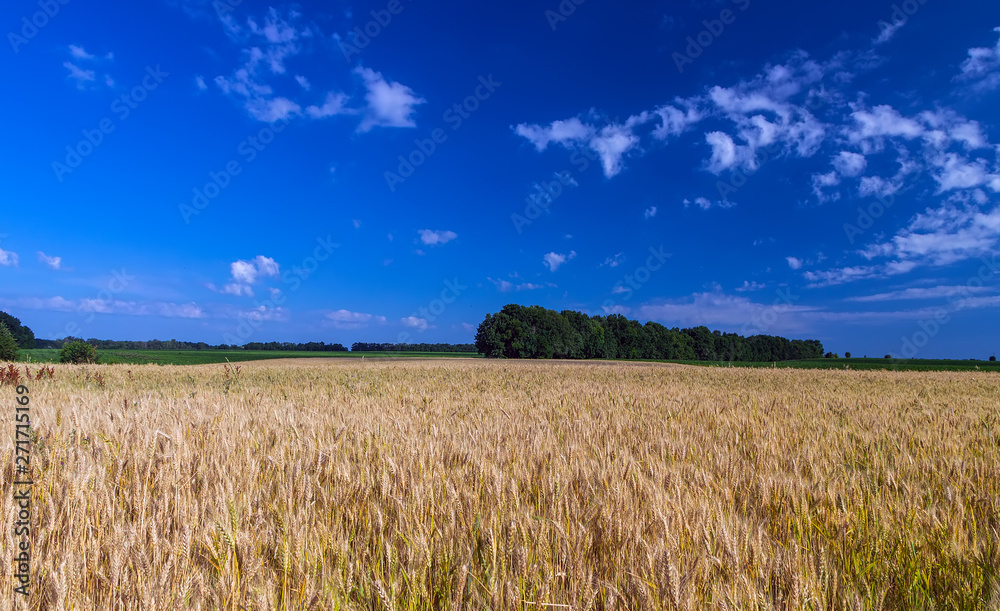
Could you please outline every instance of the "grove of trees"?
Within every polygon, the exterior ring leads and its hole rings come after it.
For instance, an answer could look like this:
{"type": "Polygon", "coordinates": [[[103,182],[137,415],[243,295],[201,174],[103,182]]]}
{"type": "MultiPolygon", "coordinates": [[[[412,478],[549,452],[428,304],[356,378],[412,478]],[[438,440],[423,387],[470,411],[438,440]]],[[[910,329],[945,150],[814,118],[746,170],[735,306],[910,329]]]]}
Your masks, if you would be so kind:
{"type": "Polygon", "coordinates": [[[493,358],[695,360],[765,362],[820,358],[824,355],[823,344],[817,340],[795,340],[765,335],[745,337],[735,333],[714,332],[703,326],[685,329],[669,328],[654,322],[640,323],[617,314],[591,317],[584,313],[567,310],[558,312],[541,307],[509,304],[496,314],[487,314],[477,331],[475,347],[480,354],[493,358]]]}
{"type": "Polygon", "coordinates": [[[5,312],[0,311],[0,322],[5,325],[20,349],[32,349],[36,347],[36,340],[34,334],[31,329],[23,325],[19,319],[5,312]]]}

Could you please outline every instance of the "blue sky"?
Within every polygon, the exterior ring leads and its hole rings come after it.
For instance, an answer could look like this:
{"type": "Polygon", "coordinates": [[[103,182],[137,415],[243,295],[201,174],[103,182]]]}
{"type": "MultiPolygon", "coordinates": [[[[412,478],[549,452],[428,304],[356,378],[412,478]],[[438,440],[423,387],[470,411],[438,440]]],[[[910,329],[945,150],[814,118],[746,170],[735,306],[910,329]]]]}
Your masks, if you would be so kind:
{"type": "Polygon", "coordinates": [[[996,257],[1000,235],[1000,6],[992,2],[807,3],[752,0],[610,3],[599,0],[433,4],[410,0],[279,4],[249,0],[162,0],[120,4],[16,0],[3,6],[6,138],[0,235],[0,305],[47,338],[179,339],[217,343],[279,340],[469,342],[484,315],[512,302],[653,320],[666,324],[821,339],[829,349],[861,356],[986,357],[1000,349],[1000,270],[996,257]]]}

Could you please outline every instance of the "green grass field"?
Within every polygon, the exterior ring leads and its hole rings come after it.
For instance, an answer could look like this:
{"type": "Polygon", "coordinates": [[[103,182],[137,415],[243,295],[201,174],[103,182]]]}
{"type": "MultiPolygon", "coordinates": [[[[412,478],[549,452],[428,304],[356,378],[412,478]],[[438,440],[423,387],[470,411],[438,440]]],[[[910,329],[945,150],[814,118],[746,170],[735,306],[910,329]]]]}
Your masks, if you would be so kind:
{"type": "MultiPolygon", "coordinates": [[[[482,358],[477,353],[404,352],[323,352],[287,351],[201,350],[99,350],[100,363],[183,365],[192,365],[293,358],[482,358]]],[[[659,361],[671,363],[713,367],[824,369],[884,370],[897,371],[985,371],[1000,372],[1000,363],[976,360],[884,359],[872,358],[817,359],[777,362],[748,362],[736,363],[709,361],[659,361]]],[[[21,362],[58,362],[58,349],[21,350],[20,358],[21,362]]]]}
{"type": "MultiPolygon", "coordinates": [[[[321,352],[299,351],[254,351],[232,350],[98,350],[100,363],[183,365],[192,365],[290,358],[386,358],[432,358],[479,357],[474,353],[400,352],[321,352]]],[[[23,362],[58,362],[59,349],[31,349],[20,351],[19,360],[23,362]]]]}

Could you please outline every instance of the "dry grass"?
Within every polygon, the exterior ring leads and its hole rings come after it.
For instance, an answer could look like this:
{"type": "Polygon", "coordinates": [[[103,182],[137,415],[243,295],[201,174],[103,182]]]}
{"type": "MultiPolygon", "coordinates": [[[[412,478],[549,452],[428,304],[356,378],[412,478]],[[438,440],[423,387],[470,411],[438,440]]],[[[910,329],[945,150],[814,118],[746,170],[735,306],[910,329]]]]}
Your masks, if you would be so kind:
{"type": "MultiPolygon", "coordinates": [[[[34,464],[34,589],[31,609],[635,609],[996,609],[1000,596],[1000,418],[1000,375],[978,374],[713,369],[636,365],[461,361],[331,362],[245,363],[238,375],[221,367],[103,366],[103,389],[83,369],[57,365],[54,379],[30,382],[38,440],[34,464]]],[[[11,528],[0,537],[2,605],[12,606],[13,596],[11,528]]],[[[14,392],[5,387],[7,428],[2,450],[12,455],[14,392]]],[[[12,522],[11,462],[5,462],[1,512],[12,522]]]]}

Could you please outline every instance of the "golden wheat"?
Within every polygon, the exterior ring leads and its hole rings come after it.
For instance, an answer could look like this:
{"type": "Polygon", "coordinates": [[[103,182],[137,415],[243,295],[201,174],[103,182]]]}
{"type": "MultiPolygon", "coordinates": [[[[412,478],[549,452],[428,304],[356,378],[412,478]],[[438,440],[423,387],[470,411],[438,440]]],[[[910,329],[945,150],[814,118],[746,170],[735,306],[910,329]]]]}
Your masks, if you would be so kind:
{"type": "MultiPolygon", "coordinates": [[[[995,608],[1000,588],[1000,376],[983,374],[717,369],[642,364],[457,361],[357,361],[248,363],[234,381],[219,367],[102,366],[103,389],[81,368],[57,365],[54,379],[30,383],[34,423],[38,436],[33,459],[33,589],[29,599],[14,595],[12,528],[0,536],[4,608],[59,609],[700,609],[995,608]]],[[[4,387],[8,428],[1,449],[13,455],[13,391],[4,387]]],[[[0,507],[10,526],[15,511],[8,491],[0,507]]],[[[6,491],[15,477],[11,459],[2,472],[6,491]]]]}

